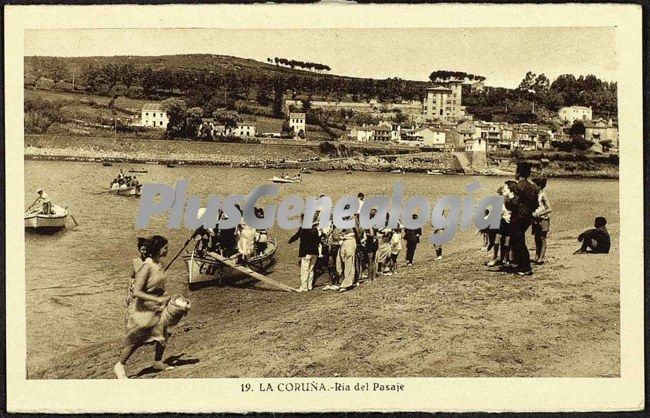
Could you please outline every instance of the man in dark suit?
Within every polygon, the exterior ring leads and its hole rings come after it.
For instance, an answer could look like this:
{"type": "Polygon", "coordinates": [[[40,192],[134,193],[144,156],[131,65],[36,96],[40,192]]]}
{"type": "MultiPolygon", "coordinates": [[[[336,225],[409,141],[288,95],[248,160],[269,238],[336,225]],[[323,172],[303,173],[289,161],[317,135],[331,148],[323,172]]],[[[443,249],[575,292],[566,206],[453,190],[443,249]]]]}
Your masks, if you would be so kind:
{"type": "Polygon", "coordinates": [[[539,190],[536,185],[528,181],[531,173],[531,165],[527,162],[521,162],[517,164],[516,175],[517,183],[514,192],[515,195],[511,204],[512,208],[511,221],[511,237],[510,242],[514,257],[514,260],[517,265],[517,273],[521,275],[528,276],[532,275],[532,271],[529,251],[526,245],[525,235],[532,222],[532,215],[538,206],[538,198],[539,190]]]}

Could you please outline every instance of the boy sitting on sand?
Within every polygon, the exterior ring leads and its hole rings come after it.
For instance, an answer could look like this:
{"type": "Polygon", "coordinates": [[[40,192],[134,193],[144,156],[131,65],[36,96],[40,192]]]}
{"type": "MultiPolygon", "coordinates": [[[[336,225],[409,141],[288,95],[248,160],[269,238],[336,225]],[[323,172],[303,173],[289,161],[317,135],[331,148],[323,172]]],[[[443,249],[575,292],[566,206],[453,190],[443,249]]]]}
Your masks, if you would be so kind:
{"type": "Polygon", "coordinates": [[[606,228],[607,220],[603,217],[596,217],[594,223],[595,229],[591,229],[584,232],[579,235],[578,239],[582,244],[581,248],[575,251],[574,254],[595,253],[609,253],[611,242],[610,236],[606,228]]]}

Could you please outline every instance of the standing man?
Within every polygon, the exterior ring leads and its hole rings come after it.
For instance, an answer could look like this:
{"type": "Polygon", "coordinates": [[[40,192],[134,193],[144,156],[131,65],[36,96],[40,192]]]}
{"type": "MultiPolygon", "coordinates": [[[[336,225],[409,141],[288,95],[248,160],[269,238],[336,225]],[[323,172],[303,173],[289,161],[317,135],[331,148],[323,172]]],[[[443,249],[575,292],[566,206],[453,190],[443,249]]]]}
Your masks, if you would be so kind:
{"type": "Polygon", "coordinates": [[[362,207],[363,207],[365,195],[364,194],[360,192],[357,196],[359,204],[358,210],[357,213],[360,214],[362,207]]]}
{"type": "MultiPolygon", "coordinates": [[[[379,244],[378,235],[378,229],[373,227],[364,231],[366,238],[364,249],[365,247],[365,258],[367,265],[367,273],[368,279],[372,282],[375,278],[377,271],[376,253],[377,253],[379,244]]],[[[370,216],[371,220],[376,215],[377,211],[374,207],[370,211],[370,216]]]]}
{"type": "Polygon", "coordinates": [[[510,243],[517,268],[517,274],[524,276],[530,276],[533,274],[530,261],[530,256],[529,251],[526,245],[525,237],[526,233],[532,222],[533,216],[533,212],[538,208],[538,197],[539,189],[532,183],[528,181],[531,173],[531,167],[530,163],[524,161],[517,164],[516,173],[517,184],[511,204],[513,209],[511,217],[511,239],[510,243]]]}
{"type": "Polygon", "coordinates": [[[314,271],[319,252],[320,236],[317,226],[319,221],[316,217],[312,223],[311,228],[301,228],[289,239],[288,243],[290,244],[299,239],[300,240],[299,249],[299,256],[301,259],[301,285],[297,292],[305,292],[313,289],[314,271]]]}
{"type": "Polygon", "coordinates": [[[51,208],[51,201],[48,194],[41,188],[40,187],[37,191],[38,196],[39,196],[37,200],[34,204],[42,204],[42,209],[40,213],[46,214],[50,214],[52,213],[51,208]]]}
{"type": "MultiPolygon", "coordinates": [[[[406,256],[407,266],[412,267],[416,247],[422,234],[422,229],[420,228],[413,229],[405,228],[405,238],[407,246],[406,256]]],[[[418,218],[418,214],[413,214],[412,219],[414,220],[418,218]]]]}

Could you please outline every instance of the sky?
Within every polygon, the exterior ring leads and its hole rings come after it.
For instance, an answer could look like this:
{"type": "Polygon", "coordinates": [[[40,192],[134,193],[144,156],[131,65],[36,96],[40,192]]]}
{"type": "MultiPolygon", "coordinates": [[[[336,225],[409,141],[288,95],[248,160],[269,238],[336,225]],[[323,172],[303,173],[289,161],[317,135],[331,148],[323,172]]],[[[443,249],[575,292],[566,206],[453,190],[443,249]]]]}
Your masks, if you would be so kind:
{"type": "Polygon", "coordinates": [[[608,81],[616,81],[615,28],[592,27],[567,27],[563,28],[475,28],[377,29],[86,29],[28,30],[25,34],[25,56],[64,56],[164,55],[202,53],[237,56],[265,62],[268,57],[278,57],[326,64],[332,68],[331,74],[377,78],[397,77],[412,80],[427,80],[430,73],[435,70],[462,71],[486,77],[485,85],[515,88],[528,71],[543,73],[552,80],[560,74],[570,73],[577,76],[591,74],[608,81]]]}

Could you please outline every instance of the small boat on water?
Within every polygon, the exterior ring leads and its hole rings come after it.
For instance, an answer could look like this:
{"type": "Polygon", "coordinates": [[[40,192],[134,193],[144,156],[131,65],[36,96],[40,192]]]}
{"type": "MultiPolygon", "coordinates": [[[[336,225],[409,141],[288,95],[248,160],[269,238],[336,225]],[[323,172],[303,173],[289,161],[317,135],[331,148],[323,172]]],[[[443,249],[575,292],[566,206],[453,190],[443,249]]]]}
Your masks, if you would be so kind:
{"type": "Polygon", "coordinates": [[[111,194],[123,196],[135,196],[137,197],[141,195],[141,187],[139,186],[130,186],[130,187],[114,189],[109,189],[109,193],[111,194]]]}
{"type": "Polygon", "coordinates": [[[312,170],[306,169],[307,168],[302,168],[299,172],[303,174],[312,174],[312,170]]]}
{"type": "Polygon", "coordinates": [[[66,227],[66,221],[69,214],[68,209],[57,205],[51,205],[51,213],[49,214],[40,213],[40,209],[25,212],[25,228],[37,232],[54,232],[66,227]]]}
{"type": "Polygon", "coordinates": [[[131,169],[127,172],[132,173],[148,173],[148,170],[142,169],[131,169]]]}
{"type": "Polygon", "coordinates": [[[107,161],[103,161],[102,164],[104,166],[111,166],[113,165],[112,162],[107,161]]]}
{"type": "Polygon", "coordinates": [[[275,176],[269,180],[275,183],[296,183],[301,182],[301,178],[299,177],[281,177],[275,176]]]}
{"type": "MultiPolygon", "coordinates": [[[[267,269],[275,263],[275,255],[277,248],[277,242],[273,239],[269,239],[265,250],[250,259],[248,266],[252,271],[247,271],[246,267],[237,265],[232,261],[216,253],[211,252],[207,252],[200,254],[193,250],[187,253],[182,256],[185,262],[188,273],[188,282],[191,287],[198,283],[218,281],[221,285],[224,279],[241,279],[247,277],[259,278],[260,273],[264,273],[267,269]]],[[[261,280],[267,279],[262,276],[261,280]]]]}
{"type": "Polygon", "coordinates": [[[173,168],[176,167],[176,164],[174,163],[168,163],[165,165],[169,168],[173,168]]]}
{"type": "Polygon", "coordinates": [[[438,175],[445,174],[440,170],[427,170],[426,174],[429,175],[438,175]]]}
{"type": "Polygon", "coordinates": [[[404,171],[401,169],[394,169],[389,172],[392,174],[404,174],[404,171]]]}
{"type": "Polygon", "coordinates": [[[352,174],[352,172],[353,171],[349,170],[345,173],[348,174],[352,174]]]}

